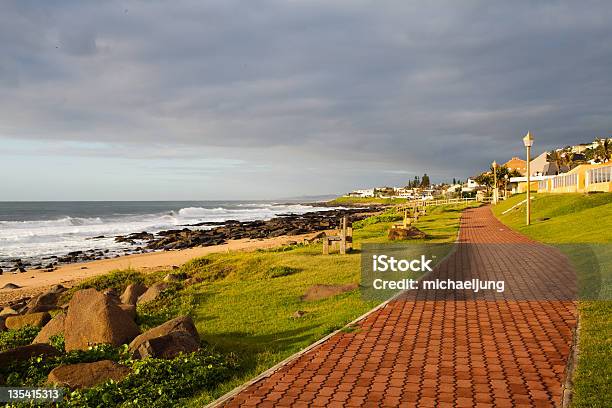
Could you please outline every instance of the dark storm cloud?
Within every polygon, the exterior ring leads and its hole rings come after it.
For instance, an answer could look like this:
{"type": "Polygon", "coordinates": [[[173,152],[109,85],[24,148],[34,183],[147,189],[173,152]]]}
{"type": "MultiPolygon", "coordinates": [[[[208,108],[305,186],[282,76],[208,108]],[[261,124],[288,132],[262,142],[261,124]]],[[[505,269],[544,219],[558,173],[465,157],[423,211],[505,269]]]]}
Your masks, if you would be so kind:
{"type": "Polygon", "coordinates": [[[332,158],[353,167],[372,168],[384,175],[428,171],[439,177],[468,176],[494,159],[503,160],[522,151],[519,138],[529,129],[535,133],[538,150],[586,141],[611,132],[612,93],[608,76],[612,69],[612,5],[607,2],[494,2],[322,1],[224,1],[4,2],[0,16],[0,87],[0,137],[106,143],[132,147],[114,150],[128,157],[130,149],[163,150],[170,145],[195,152],[226,148],[224,156],[256,165],[273,160],[281,171],[301,161],[324,167],[332,158]]]}

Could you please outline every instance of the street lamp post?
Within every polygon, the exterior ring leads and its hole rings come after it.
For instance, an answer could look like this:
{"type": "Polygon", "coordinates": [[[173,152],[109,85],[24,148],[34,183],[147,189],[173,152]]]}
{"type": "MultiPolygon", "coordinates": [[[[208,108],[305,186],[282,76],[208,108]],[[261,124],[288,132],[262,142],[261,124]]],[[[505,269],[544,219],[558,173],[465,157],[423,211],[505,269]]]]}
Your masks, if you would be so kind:
{"type": "Polygon", "coordinates": [[[526,149],[526,168],[527,186],[526,209],[526,225],[530,225],[530,198],[531,200],[530,192],[531,188],[530,187],[530,149],[533,144],[533,138],[529,131],[523,139],[523,142],[526,149]]]}
{"type": "Polygon", "coordinates": [[[494,179],[493,199],[493,203],[494,205],[497,204],[498,200],[498,196],[497,179],[496,171],[497,165],[496,161],[493,161],[492,164],[494,179]]]}

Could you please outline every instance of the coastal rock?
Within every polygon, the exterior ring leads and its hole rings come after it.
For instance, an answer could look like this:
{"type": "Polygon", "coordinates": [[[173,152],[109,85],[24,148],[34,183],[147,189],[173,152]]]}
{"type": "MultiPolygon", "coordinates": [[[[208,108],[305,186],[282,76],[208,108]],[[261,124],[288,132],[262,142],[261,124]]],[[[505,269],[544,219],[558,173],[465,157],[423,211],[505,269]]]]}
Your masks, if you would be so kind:
{"type": "Polygon", "coordinates": [[[119,304],[119,307],[127,314],[133,319],[136,319],[137,313],[136,307],[135,305],[127,304],[119,304]]]}
{"type": "Polygon", "coordinates": [[[37,313],[27,314],[23,315],[11,316],[7,317],[5,323],[6,327],[11,330],[15,330],[20,329],[27,326],[39,327],[43,327],[51,318],[48,312],[39,312],[37,313]]]}
{"type": "Polygon", "coordinates": [[[137,301],[137,304],[143,304],[152,301],[156,299],[160,296],[162,292],[170,286],[169,283],[159,282],[152,285],[147,290],[147,291],[140,296],[137,301]]]}
{"type": "Polygon", "coordinates": [[[390,229],[388,235],[388,240],[399,240],[416,239],[425,238],[426,234],[414,226],[411,226],[407,228],[400,227],[390,229]]]}
{"type": "Polygon", "coordinates": [[[20,314],[13,308],[8,306],[7,306],[0,311],[0,316],[4,316],[6,317],[16,315],[20,314]]]}
{"type": "Polygon", "coordinates": [[[191,318],[187,316],[180,316],[151,329],[135,338],[129,345],[129,350],[135,358],[157,357],[160,358],[172,358],[181,353],[187,353],[195,351],[199,348],[200,337],[191,318]]]}
{"type": "Polygon", "coordinates": [[[110,299],[116,303],[119,304],[121,303],[120,297],[114,289],[110,288],[111,289],[105,289],[102,293],[110,299]]]}
{"type": "Polygon", "coordinates": [[[138,298],[147,291],[147,287],[145,285],[138,283],[134,284],[131,284],[127,286],[120,298],[121,303],[126,304],[132,305],[136,305],[138,298]]]}
{"type": "Polygon", "coordinates": [[[81,363],[56,367],[48,374],[47,383],[65,387],[72,389],[89,388],[106,382],[111,379],[118,383],[131,373],[131,369],[110,360],[102,360],[91,363],[81,363]]]}
{"type": "Polygon", "coordinates": [[[65,321],[65,346],[67,351],[79,349],[87,349],[90,345],[99,344],[110,344],[117,346],[129,342],[139,334],[139,330],[132,318],[124,311],[120,307],[115,301],[94,289],[86,289],[75,292],[69,304],[68,311],[65,321]]]}
{"type": "Polygon", "coordinates": [[[33,341],[33,343],[49,343],[52,336],[58,335],[64,333],[64,327],[66,315],[63,311],[57,315],[50,320],[41,330],[38,334],[33,341]]]}
{"type": "Polygon", "coordinates": [[[199,350],[199,339],[194,338],[187,332],[178,331],[144,341],[140,346],[133,350],[133,357],[141,359],[148,358],[155,358],[170,359],[175,357],[182,353],[187,354],[199,350]]]}
{"type": "Polygon", "coordinates": [[[47,344],[32,344],[13,348],[0,352],[0,367],[5,367],[12,363],[20,361],[25,361],[35,356],[43,356],[50,357],[59,355],[58,350],[47,344]]]}
{"type": "Polygon", "coordinates": [[[26,313],[34,313],[50,311],[58,308],[57,303],[59,296],[61,292],[50,290],[33,297],[26,305],[26,313]]]}

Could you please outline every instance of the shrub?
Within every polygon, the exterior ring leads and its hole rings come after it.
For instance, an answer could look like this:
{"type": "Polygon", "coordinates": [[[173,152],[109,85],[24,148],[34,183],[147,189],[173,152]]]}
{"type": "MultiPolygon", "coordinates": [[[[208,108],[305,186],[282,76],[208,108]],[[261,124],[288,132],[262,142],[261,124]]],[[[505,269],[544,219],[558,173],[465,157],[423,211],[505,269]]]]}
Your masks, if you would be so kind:
{"type": "Polygon", "coordinates": [[[4,332],[0,332],[0,352],[11,348],[30,344],[34,339],[40,330],[41,329],[37,327],[27,326],[17,330],[9,330],[4,332]]]}
{"type": "Polygon", "coordinates": [[[230,355],[225,356],[203,349],[197,352],[175,358],[171,360],[151,359],[129,362],[134,371],[120,383],[110,382],[90,389],[74,391],[64,406],[72,407],[95,406],[113,407],[117,406],[126,407],[161,407],[176,406],[180,399],[192,396],[201,390],[213,387],[223,381],[227,380],[232,372],[237,367],[234,356],[230,355]]]}
{"type": "Polygon", "coordinates": [[[358,229],[366,227],[366,226],[380,223],[393,222],[403,220],[403,215],[398,213],[385,213],[382,214],[366,218],[362,220],[353,223],[353,228],[358,229]]]}

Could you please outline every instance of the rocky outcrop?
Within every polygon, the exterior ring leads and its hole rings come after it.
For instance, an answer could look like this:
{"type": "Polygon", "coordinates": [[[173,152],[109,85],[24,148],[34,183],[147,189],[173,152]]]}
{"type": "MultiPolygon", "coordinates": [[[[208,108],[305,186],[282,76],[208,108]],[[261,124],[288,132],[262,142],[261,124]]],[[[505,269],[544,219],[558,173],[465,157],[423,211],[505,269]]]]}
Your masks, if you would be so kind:
{"type": "Polygon", "coordinates": [[[175,357],[181,353],[189,353],[198,350],[200,341],[199,335],[191,318],[187,316],[182,316],[171,320],[144,333],[135,338],[129,345],[129,350],[135,358],[145,358],[149,357],[162,358],[171,358],[175,357]]]}
{"type": "Polygon", "coordinates": [[[162,292],[170,286],[168,283],[163,282],[159,282],[152,285],[137,299],[137,304],[141,304],[146,303],[152,301],[156,299],[160,296],[162,292]]]}
{"type": "Polygon", "coordinates": [[[63,334],[66,315],[63,311],[57,315],[50,320],[41,330],[38,334],[33,341],[33,343],[49,343],[51,337],[56,335],[63,334]]]}
{"type": "Polygon", "coordinates": [[[136,284],[131,284],[127,286],[120,298],[121,303],[131,305],[136,305],[138,298],[147,291],[147,287],[145,285],[138,283],[134,283],[136,284]]]}
{"type": "Polygon", "coordinates": [[[146,248],[156,250],[166,250],[181,249],[199,246],[206,246],[223,244],[230,240],[246,238],[253,239],[259,239],[276,237],[284,235],[298,235],[327,230],[338,226],[340,218],[344,215],[349,216],[349,222],[354,222],[365,218],[377,212],[381,211],[381,207],[373,207],[365,209],[350,209],[321,211],[302,214],[285,214],[269,220],[263,221],[240,222],[231,220],[220,223],[210,222],[195,224],[189,226],[217,226],[214,228],[205,230],[184,228],[179,230],[160,231],[154,238],[148,240],[146,248]]]}
{"type": "Polygon", "coordinates": [[[102,384],[111,379],[116,382],[123,380],[126,376],[130,374],[131,369],[110,360],[102,360],[91,363],[83,363],[60,366],[55,368],[49,373],[47,381],[50,384],[66,387],[72,389],[89,388],[97,385],[102,384]]]}
{"type": "Polygon", "coordinates": [[[7,328],[13,330],[17,330],[27,326],[39,327],[43,327],[51,318],[48,312],[41,312],[35,313],[22,315],[10,316],[6,318],[5,324],[7,328]]]}
{"type": "Polygon", "coordinates": [[[47,344],[32,344],[30,345],[22,346],[10,349],[0,352],[0,367],[5,367],[12,363],[20,361],[25,361],[35,356],[44,356],[49,357],[59,355],[58,350],[47,344]]]}
{"type": "Polygon", "coordinates": [[[90,345],[99,344],[111,344],[117,346],[129,342],[140,333],[134,321],[115,301],[94,289],[85,289],[75,293],[70,301],[64,327],[65,346],[67,351],[78,349],[87,349],[90,345]]]}

